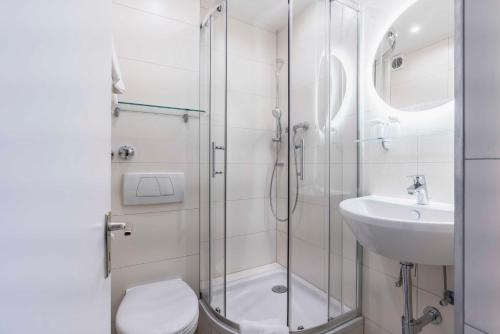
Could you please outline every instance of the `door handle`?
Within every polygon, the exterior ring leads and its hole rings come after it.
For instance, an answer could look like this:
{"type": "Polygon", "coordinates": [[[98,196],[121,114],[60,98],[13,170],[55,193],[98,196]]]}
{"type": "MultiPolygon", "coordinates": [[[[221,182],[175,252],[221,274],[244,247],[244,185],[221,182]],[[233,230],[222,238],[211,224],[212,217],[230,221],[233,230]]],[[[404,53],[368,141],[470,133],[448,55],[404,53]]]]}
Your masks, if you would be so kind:
{"type": "Polygon", "coordinates": [[[224,146],[217,146],[214,141],[211,143],[212,167],[212,178],[215,178],[216,175],[223,174],[223,171],[217,171],[216,168],[216,150],[225,150],[224,146]]]}
{"type": "Polygon", "coordinates": [[[111,272],[112,265],[111,260],[111,249],[112,247],[111,242],[112,236],[112,232],[119,231],[123,231],[125,236],[130,236],[132,233],[131,224],[124,222],[111,222],[112,216],[111,211],[105,215],[105,227],[106,231],[105,236],[106,246],[105,244],[106,258],[106,271],[105,278],[108,278],[111,272]]]}
{"type": "Polygon", "coordinates": [[[128,229],[128,223],[122,222],[112,222],[108,223],[108,231],[111,232],[118,231],[122,230],[126,232],[124,232],[125,234],[128,229]]]}

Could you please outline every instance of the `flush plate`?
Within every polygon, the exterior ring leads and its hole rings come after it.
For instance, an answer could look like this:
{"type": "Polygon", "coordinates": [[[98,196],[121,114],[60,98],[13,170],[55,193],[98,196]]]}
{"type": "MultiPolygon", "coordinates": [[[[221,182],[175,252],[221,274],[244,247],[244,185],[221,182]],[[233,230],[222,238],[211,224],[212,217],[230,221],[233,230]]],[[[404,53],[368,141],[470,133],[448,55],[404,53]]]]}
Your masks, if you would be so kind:
{"type": "Polygon", "coordinates": [[[184,173],[173,173],[163,172],[161,173],[128,173],[123,176],[123,183],[122,187],[123,193],[123,205],[147,205],[171,203],[182,202],[184,199],[185,180],[184,173]]]}

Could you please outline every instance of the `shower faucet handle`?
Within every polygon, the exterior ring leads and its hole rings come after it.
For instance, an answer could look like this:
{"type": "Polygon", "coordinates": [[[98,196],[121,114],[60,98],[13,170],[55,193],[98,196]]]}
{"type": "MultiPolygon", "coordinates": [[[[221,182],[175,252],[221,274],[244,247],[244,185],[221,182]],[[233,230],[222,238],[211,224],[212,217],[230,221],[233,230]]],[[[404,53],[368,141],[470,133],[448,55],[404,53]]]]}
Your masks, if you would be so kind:
{"type": "Polygon", "coordinates": [[[426,180],[425,175],[419,174],[415,174],[417,175],[410,175],[406,177],[413,179],[412,180],[414,185],[424,185],[426,184],[426,180]]]}

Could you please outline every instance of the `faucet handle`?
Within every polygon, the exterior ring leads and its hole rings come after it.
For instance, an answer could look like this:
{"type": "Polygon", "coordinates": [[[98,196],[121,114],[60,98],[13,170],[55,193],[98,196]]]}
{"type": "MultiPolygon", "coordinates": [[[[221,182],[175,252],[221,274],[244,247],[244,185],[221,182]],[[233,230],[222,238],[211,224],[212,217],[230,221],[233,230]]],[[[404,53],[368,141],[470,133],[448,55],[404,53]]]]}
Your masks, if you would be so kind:
{"type": "Polygon", "coordinates": [[[418,184],[420,185],[424,185],[426,184],[426,180],[425,175],[420,175],[416,174],[418,175],[410,175],[407,177],[412,178],[413,182],[416,186],[418,184]]]}

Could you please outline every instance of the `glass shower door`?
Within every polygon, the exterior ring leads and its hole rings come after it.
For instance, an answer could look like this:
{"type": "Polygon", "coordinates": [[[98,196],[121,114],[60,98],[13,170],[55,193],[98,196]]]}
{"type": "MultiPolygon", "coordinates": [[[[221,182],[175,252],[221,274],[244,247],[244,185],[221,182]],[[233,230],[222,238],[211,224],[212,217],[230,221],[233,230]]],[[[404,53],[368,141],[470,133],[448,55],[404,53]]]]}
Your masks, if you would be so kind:
{"type": "Polygon", "coordinates": [[[289,197],[289,288],[289,330],[294,331],[339,323],[358,313],[358,250],[356,241],[343,222],[339,209],[340,202],[344,199],[357,196],[357,66],[357,10],[352,8],[345,1],[327,0],[301,0],[292,2],[290,46],[290,96],[289,197]]]}
{"type": "Polygon", "coordinates": [[[200,289],[202,296],[217,313],[225,315],[225,298],[226,248],[225,237],[226,215],[225,205],[226,199],[226,156],[225,152],[226,144],[226,12],[225,3],[221,3],[212,9],[203,23],[201,29],[200,105],[205,112],[200,121],[200,256],[200,289]]]}
{"type": "Polygon", "coordinates": [[[286,2],[264,2],[269,8],[250,11],[252,2],[228,0],[230,9],[228,14],[226,1],[211,8],[201,26],[200,104],[204,112],[200,121],[200,288],[202,300],[228,324],[235,327],[244,320],[257,321],[277,318],[293,332],[303,330],[324,331],[359,315],[359,291],[360,249],[355,239],[345,226],[339,211],[339,203],[344,199],[356,196],[358,183],[357,146],[357,11],[346,4],[349,0],[290,0],[286,2]],[[264,13],[280,13],[270,21],[264,13]]]}
{"type": "Polygon", "coordinates": [[[358,112],[358,93],[356,81],[358,74],[358,10],[337,1],[332,1],[330,5],[330,31],[329,35],[330,51],[330,218],[330,245],[329,264],[330,268],[329,287],[329,315],[330,319],[338,318],[344,314],[357,309],[358,303],[358,255],[357,241],[345,224],[339,210],[339,204],[343,200],[357,196],[358,176],[358,155],[357,146],[358,112]]]}
{"type": "Polygon", "coordinates": [[[328,40],[329,0],[309,0],[307,1],[294,1],[293,11],[291,19],[290,54],[289,161],[289,292],[289,322],[290,330],[294,331],[313,328],[324,324],[328,321],[329,229],[329,73],[328,40]]]}

